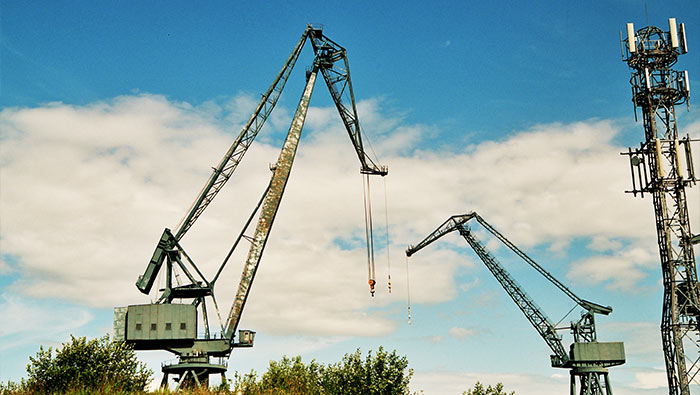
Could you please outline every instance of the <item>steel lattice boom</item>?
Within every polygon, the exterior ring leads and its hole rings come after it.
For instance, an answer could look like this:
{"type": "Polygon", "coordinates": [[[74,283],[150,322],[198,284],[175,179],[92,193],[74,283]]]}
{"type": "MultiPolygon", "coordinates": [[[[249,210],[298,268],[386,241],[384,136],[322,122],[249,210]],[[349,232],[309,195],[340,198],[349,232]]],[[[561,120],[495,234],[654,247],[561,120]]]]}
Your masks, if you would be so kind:
{"type": "Polygon", "coordinates": [[[636,109],[641,109],[645,133],[645,139],[640,146],[622,154],[629,156],[632,176],[632,188],[629,192],[643,197],[645,193],[652,194],[664,289],[661,332],[670,395],[690,395],[690,385],[700,370],[698,355],[700,296],[693,246],[694,237],[691,231],[685,189],[697,183],[692,161],[690,136],[679,138],[676,121],[675,105],[687,103],[690,91],[688,73],[670,69],[677,61],[678,56],[687,52],[684,24],[677,25],[675,18],[670,18],[668,32],[653,26],[635,31],[633,24],[627,23],[627,39],[621,40],[623,59],[631,69],[632,100],[636,109]]]}

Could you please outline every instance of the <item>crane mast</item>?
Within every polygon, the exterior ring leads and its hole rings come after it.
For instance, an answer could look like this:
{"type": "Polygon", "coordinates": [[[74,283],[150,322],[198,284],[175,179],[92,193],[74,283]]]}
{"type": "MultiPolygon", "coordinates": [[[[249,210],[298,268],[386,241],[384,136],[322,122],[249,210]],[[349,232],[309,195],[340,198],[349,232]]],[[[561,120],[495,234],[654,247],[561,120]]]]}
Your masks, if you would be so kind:
{"type": "Polygon", "coordinates": [[[581,299],[528,256],[475,212],[462,215],[456,215],[449,218],[416,246],[409,246],[405,253],[409,257],[445,235],[456,230],[464,238],[553,352],[551,356],[551,366],[559,368],[567,368],[571,370],[570,395],[576,395],[576,377],[580,378],[580,395],[613,395],[608,375],[608,367],[624,364],[625,360],[623,342],[597,342],[594,314],[608,315],[613,308],[600,305],[581,299]],[[580,320],[572,323],[569,328],[574,335],[574,342],[567,353],[556,327],[544,312],[491,253],[477,238],[467,223],[472,219],[476,221],[536,270],[546,279],[551,282],[565,294],[584,309],[580,320]]]}
{"type": "Polygon", "coordinates": [[[225,361],[234,347],[253,347],[255,332],[248,330],[238,330],[238,342],[235,334],[288,180],[297,150],[314,85],[320,70],[324,77],[360,161],[362,176],[388,174],[387,167],[379,165],[364,151],[345,49],[323,35],[321,27],[307,25],[300,39],[240,133],[221,160],[174,232],[165,228],[143,275],[139,276],[136,284],[141,293],[149,294],[162,267],[166,266],[165,284],[156,303],[115,308],[115,339],[123,339],[139,350],[164,349],[178,355],[177,363],[163,364],[163,385],[167,385],[168,374],[179,375],[178,388],[182,385],[201,385],[206,383],[210,374],[221,374],[223,379],[227,367],[225,361]],[[268,186],[212,280],[207,280],[180,243],[184,235],[201,215],[234,172],[273,109],[308,38],[312,41],[315,57],[312,65],[306,74],[306,84],[277,161],[271,167],[272,175],[268,186]],[[225,323],[221,322],[221,336],[211,336],[206,301],[210,298],[219,314],[214,287],[221,273],[239,242],[243,237],[251,242],[239,284],[230,312],[225,323]],[[198,310],[202,315],[202,321],[205,327],[204,338],[197,338],[198,310]],[[252,237],[246,237],[245,233],[258,212],[258,221],[252,237]],[[177,272],[182,272],[190,283],[180,284],[177,272]],[[345,106],[342,97],[347,93],[350,98],[350,110],[345,106]],[[172,303],[174,299],[192,300],[190,304],[172,303]],[[210,359],[219,357],[218,363],[210,359]],[[339,61],[344,67],[336,66],[339,61]]]}

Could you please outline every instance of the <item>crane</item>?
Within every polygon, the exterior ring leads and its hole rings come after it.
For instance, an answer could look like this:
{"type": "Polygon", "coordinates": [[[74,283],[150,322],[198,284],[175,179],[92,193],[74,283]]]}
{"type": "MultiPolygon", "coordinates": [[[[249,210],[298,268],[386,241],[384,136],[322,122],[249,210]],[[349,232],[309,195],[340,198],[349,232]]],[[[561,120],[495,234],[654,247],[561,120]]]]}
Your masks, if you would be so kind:
{"type": "Polygon", "coordinates": [[[238,136],[218,164],[182,220],[173,231],[167,227],[163,232],[143,275],[139,276],[135,286],[143,293],[149,295],[161,269],[165,266],[165,287],[159,290],[159,296],[155,303],[115,308],[115,337],[133,345],[136,350],[167,350],[177,356],[177,362],[162,364],[163,377],[162,386],[167,385],[169,373],[177,376],[178,388],[183,385],[207,385],[210,374],[220,374],[225,381],[226,361],[234,347],[253,347],[255,331],[239,330],[237,340],[235,334],[289,177],[300,138],[314,85],[320,70],[326,83],[360,161],[360,173],[365,177],[388,174],[388,167],[377,164],[364,150],[349,69],[346,50],[323,34],[322,27],[307,25],[298,42],[238,136]],[[277,160],[270,168],[272,172],[269,184],[213,277],[209,281],[182,246],[182,239],[230,178],[272,111],[307,40],[311,42],[315,56],[313,63],[306,73],[306,84],[277,160]],[[221,318],[214,290],[217,280],[242,238],[248,240],[250,245],[233,303],[225,323],[221,318]],[[220,335],[211,334],[207,306],[208,298],[212,301],[221,325],[220,335]],[[198,312],[204,325],[204,337],[197,337],[198,312]],[[258,221],[252,236],[245,235],[257,213],[258,221]],[[180,284],[180,272],[186,277],[188,283],[180,284]],[[173,303],[175,299],[192,301],[189,303],[173,303]]]}
{"type": "Polygon", "coordinates": [[[466,214],[453,216],[448,219],[417,245],[408,247],[405,254],[409,257],[443,236],[456,230],[467,242],[508,294],[552,351],[551,362],[552,367],[570,369],[570,395],[576,394],[576,377],[580,378],[580,395],[613,395],[607,368],[625,363],[624,346],[622,342],[598,342],[595,325],[595,314],[609,315],[613,309],[580,298],[522,251],[474,211],[466,214]],[[538,272],[542,276],[583,309],[580,319],[564,329],[570,329],[573,335],[574,341],[567,353],[558,330],[563,329],[556,327],[545,313],[478,239],[468,224],[473,219],[538,272]]]}

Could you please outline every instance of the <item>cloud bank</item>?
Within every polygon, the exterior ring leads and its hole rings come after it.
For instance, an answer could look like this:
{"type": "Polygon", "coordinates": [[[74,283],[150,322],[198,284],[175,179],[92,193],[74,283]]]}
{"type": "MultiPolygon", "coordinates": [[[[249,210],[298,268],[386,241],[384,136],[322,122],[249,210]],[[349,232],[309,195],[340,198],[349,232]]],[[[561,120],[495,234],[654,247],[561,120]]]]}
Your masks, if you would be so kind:
{"type": "MultiPolygon", "coordinates": [[[[35,298],[55,298],[100,307],[149,302],[132,287],[137,275],[142,273],[163,228],[175,226],[238,131],[223,125],[240,124],[254,101],[241,95],[223,104],[210,102],[196,107],[154,95],[124,96],[82,107],[56,103],[36,108],[11,108],[1,111],[2,133],[0,206],[2,251],[5,256],[0,270],[15,276],[11,291],[35,298]]],[[[405,245],[419,241],[450,215],[476,210],[522,248],[545,245],[563,251],[573,239],[589,239],[589,257],[564,265],[571,278],[589,284],[602,284],[622,292],[631,290],[656,266],[653,215],[648,202],[621,193],[629,186],[627,163],[614,141],[620,130],[614,122],[597,120],[567,124],[537,125],[504,138],[463,147],[429,148],[437,133],[428,125],[405,125],[400,117],[382,116],[379,100],[358,103],[365,128],[378,131],[373,138],[374,148],[390,169],[390,176],[373,184],[378,240],[383,240],[383,190],[387,190],[390,227],[389,257],[395,267],[402,268],[405,245]]],[[[374,300],[367,296],[361,185],[357,160],[334,108],[312,107],[287,189],[244,314],[244,323],[279,334],[375,336],[392,332],[396,325],[385,308],[404,299],[388,298],[384,284],[374,300]]],[[[232,179],[182,243],[209,276],[214,272],[252,209],[269,177],[268,163],[275,162],[279,148],[274,143],[286,130],[287,116],[281,116],[262,131],[260,142],[255,143],[232,179]]],[[[435,247],[421,251],[420,259],[411,263],[413,303],[440,303],[454,298],[460,289],[454,274],[473,265],[459,251],[435,247]]],[[[222,316],[226,314],[240,275],[243,251],[235,256],[216,288],[222,316]]],[[[405,275],[392,275],[393,294],[406,294],[405,275]]],[[[386,277],[385,263],[380,263],[378,278],[386,277]]],[[[454,238],[445,240],[447,246],[463,242],[454,238]]],[[[387,251],[376,251],[383,261],[387,251]]]]}

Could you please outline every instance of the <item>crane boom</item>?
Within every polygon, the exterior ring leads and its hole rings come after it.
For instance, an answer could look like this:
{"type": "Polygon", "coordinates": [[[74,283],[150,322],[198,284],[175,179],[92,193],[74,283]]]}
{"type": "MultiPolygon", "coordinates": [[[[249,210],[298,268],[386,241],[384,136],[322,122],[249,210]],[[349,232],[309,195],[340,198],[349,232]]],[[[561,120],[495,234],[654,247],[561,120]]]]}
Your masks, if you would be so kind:
{"type": "Polygon", "coordinates": [[[292,52],[266,92],[262,96],[254,112],[217,166],[185,217],[174,233],[176,239],[180,240],[206,208],[224,185],[238,165],[274,108],[309,35],[315,29],[308,25],[292,52]]]}
{"type": "Polygon", "coordinates": [[[585,309],[594,311],[595,313],[607,315],[612,312],[612,308],[608,306],[603,306],[583,299],[579,297],[526,254],[474,211],[467,214],[452,216],[446,221],[434,232],[416,246],[410,246],[406,253],[409,256],[446,234],[458,228],[469,220],[474,219],[495,237],[549,281],[564,293],[568,297],[585,309]]]}
{"type": "Polygon", "coordinates": [[[427,246],[450,232],[457,230],[468,243],[505,290],[554,353],[552,357],[552,364],[557,367],[564,366],[569,359],[561,340],[549,318],[527,293],[518,284],[489,251],[479,241],[466,223],[471,219],[479,218],[477,213],[471,212],[467,214],[452,216],[417,245],[408,247],[406,253],[409,257],[419,250],[427,246]]]}
{"type": "Polygon", "coordinates": [[[255,275],[276,214],[290,173],[301,134],[318,70],[315,66],[308,76],[307,84],[298,106],[282,149],[274,168],[269,190],[261,208],[261,212],[245,264],[237,292],[226,325],[225,337],[232,338],[237,327],[255,275]]]}
{"type": "Polygon", "coordinates": [[[308,24],[290,55],[268,89],[262,96],[255,110],[225,154],[213,171],[206,183],[173,233],[168,230],[164,231],[162,236],[143,275],[139,276],[136,285],[143,294],[149,294],[153,284],[166,256],[166,251],[174,248],[175,243],[181,239],[200,216],[227,182],[249,148],[277,103],[283,89],[308,37],[317,30],[308,24]]]}
{"type": "Polygon", "coordinates": [[[569,358],[563,345],[561,337],[556,333],[555,325],[550,321],[548,317],[534,301],[511,276],[500,263],[475,236],[467,224],[462,224],[457,227],[458,233],[464,238],[505,290],[554,353],[552,356],[552,366],[559,367],[566,366],[569,358]]]}

